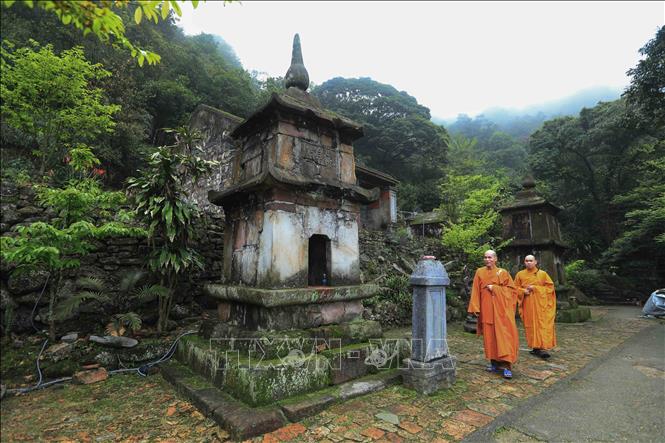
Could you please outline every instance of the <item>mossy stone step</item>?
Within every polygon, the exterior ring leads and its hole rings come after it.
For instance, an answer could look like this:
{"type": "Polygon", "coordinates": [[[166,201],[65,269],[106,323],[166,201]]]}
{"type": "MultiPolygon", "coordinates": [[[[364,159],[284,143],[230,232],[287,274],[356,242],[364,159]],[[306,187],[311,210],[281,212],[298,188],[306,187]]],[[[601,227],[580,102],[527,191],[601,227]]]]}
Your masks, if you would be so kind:
{"type": "Polygon", "coordinates": [[[366,394],[384,389],[389,386],[400,383],[401,379],[400,373],[396,370],[386,370],[335,386],[323,390],[284,400],[278,403],[286,417],[291,421],[295,422],[316,414],[325,409],[333,404],[345,401],[366,394]]]}
{"type": "Polygon", "coordinates": [[[195,372],[205,377],[215,386],[253,406],[264,405],[278,400],[323,388],[330,384],[329,360],[321,355],[296,352],[283,358],[268,360],[251,354],[247,355],[218,348],[214,343],[197,336],[186,336],[179,342],[176,356],[179,361],[188,365],[195,372]]]}
{"type": "Polygon", "coordinates": [[[178,345],[176,356],[179,361],[187,365],[195,372],[209,380],[213,385],[238,399],[255,406],[267,404],[294,396],[322,389],[329,385],[335,385],[385,369],[397,368],[404,357],[409,354],[408,341],[400,340],[375,340],[370,343],[362,343],[328,349],[322,349],[320,353],[305,353],[296,348],[286,357],[269,360],[258,355],[234,352],[218,347],[215,342],[193,335],[182,338],[178,345]]]}
{"type": "Polygon", "coordinates": [[[330,361],[330,375],[331,383],[335,385],[386,369],[398,368],[401,360],[409,355],[408,341],[400,340],[378,340],[368,343],[362,343],[349,345],[333,349],[327,349],[320,353],[330,361]]]}
{"type": "Polygon", "coordinates": [[[193,372],[187,366],[172,361],[161,366],[161,375],[175,387],[176,391],[193,403],[203,414],[211,418],[221,427],[229,432],[232,438],[239,440],[251,438],[274,430],[286,425],[289,421],[295,422],[316,414],[333,404],[383,389],[400,382],[400,373],[396,370],[383,371],[356,380],[308,394],[281,401],[271,406],[251,407],[215,388],[209,381],[193,372]]]}
{"type": "Polygon", "coordinates": [[[280,408],[276,406],[260,408],[252,408],[214,388],[209,382],[192,372],[185,366],[172,362],[161,366],[161,373],[164,378],[175,387],[176,391],[193,403],[203,414],[213,419],[219,426],[228,431],[232,438],[238,440],[243,440],[255,437],[286,425],[287,421],[280,408]]]}

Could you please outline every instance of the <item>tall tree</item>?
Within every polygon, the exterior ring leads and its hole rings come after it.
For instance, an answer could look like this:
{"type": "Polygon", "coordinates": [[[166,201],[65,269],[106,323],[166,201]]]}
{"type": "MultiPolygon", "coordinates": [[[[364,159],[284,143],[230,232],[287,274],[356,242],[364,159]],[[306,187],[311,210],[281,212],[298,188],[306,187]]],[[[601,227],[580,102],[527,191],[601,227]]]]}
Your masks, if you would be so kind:
{"type": "Polygon", "coordinates": [[[661,125],[665,123],[665,25],[658,30],[655,37],[642,47],[639,52],[646,57],[639,61],[636,67],[630,69],[627,74],[632,77],[631,83],[624,94],[628,100],[639,105],[645,113],[661,125]]]}
{"type": "Polygon", "coordinates": [[[203,265],[200,255],[192,246],[194,235],[193,223],[198,214],[196,206],[188,201],[187,187],[197,182],[200,177],[210,173],[216,162],[206,161],[196,155],[195,145],[199,140],[199,136],[190,132],[185,128],[181,128],[176,134],[176,144],[156,148],[147,161],[147,167],[139,177],[129,179],[128,189],[136,203],[136,213],[139,219],[149,226],[148,233],[151,252],[148,258],[149,268],[161,274],[161,284],[166,290],[160,292],[158,331],[165,331],[168,327],[168,319],[175,296],[175,290],[184,273],[203,265]]]}
{"type": "MultiPolygon", "coordinates": [[[[446,161],[448,134],[444,128],[431,122],[429,109],[419,104],[415,98],[388,85],[377,82],[369,78],[346,79],[342,78],[335,78],[322,84],[313,91],[325,107],[363,124],[365,136],[355,143],[356,153],[360,160],[369,166],[389,172],[403,181],[434,189],[438,180],[443,176],[442,167],[446,161]]],[[[432,195],[419,194],[424,198],[417,202],[410,202],[426,210],[430,210],[438,205],[438,193],[433,191],[432,195]]]]}
{"type": "Polygon", "coordinates": [[[112,116],[119,111],[120,106],[106,104],[103,91],[92,83],[112,75],[98,64],[91,64],[85,58],[81,48],[66,50],[59,56],[54,53],[51,45],[40,47],[35,41],[32,48],[25,47],[14,50],[10,43],[3,41],[2,54],[2,74],[0,82],[1,112],[6,124],[33,140],[37,148],[33,153],[39,157],[40,171],[42,176],[47,166],[53,166],[64,157],[68,147],[77,144],[94,144],[100,135],[111,132],[115,126],[112,116]]]}

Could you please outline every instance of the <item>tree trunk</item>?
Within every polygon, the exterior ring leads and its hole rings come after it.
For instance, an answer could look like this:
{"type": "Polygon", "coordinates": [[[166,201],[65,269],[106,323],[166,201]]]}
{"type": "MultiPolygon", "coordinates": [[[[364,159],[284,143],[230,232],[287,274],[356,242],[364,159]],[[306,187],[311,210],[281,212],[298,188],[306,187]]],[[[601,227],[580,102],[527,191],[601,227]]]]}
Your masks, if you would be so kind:
{"type": "Polygon", "coordinates": [[[49,339],[53,342],[56,340],[55,327],[54,309],[57,297],[57,288],[59,281],[58,277],[50,289],[49,294],[48,321],[49,329],[49,339]]]}
{"type": "Polygon", "coordinates": [[[162,286],[168,287],[168,295],[165,297],[160,297],[159,302],[159,314],[158,327],[157,329],[159,333],[166,332],[168,329],[168,320],[171,308],[172,303],[172,299],[176,280],[175,276],[169,274],[166,278],[167,280],[167,284],[162,286]]]}

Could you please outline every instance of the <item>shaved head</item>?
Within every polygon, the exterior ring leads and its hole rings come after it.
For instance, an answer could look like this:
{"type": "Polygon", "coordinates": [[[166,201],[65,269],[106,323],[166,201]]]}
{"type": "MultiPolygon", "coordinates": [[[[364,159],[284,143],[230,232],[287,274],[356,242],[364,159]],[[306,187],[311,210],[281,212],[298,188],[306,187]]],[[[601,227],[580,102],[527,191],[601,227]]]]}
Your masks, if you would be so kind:
{"type": "Polygon", "coordinates": [[[484,260],[485,265],[488,269],[492,269],[495,267],[497,259],[497,255],[495,251],[491,250],[487,250],[484,254],[483,260],[484,260]]]}
{"type": "Polygon", "coordinates": [[[537,261],[534,255],[527,255],[524,260],[524,263],[527,269],[531,270],[536,268],[537,264],[537,261]]]}

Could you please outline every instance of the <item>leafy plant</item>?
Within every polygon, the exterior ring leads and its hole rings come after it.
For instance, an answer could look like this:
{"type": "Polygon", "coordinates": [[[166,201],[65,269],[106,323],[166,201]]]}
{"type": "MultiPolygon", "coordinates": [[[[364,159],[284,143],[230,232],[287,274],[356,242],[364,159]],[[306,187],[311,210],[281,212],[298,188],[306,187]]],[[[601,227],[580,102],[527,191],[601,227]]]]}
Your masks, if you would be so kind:
{"type": "Polygon", "coordinates": [[[593,294],[601,285],[605,284],[605,280],[603,277],[602,272],[596,269],[592,269],[585,260],[576,260],[564,266],[565,268],[565,272],[568,282],[582,291],[587,294],[593,294]]]}
{"type": "MultiPolygon", "coordinates": [[[[57,15],[64,25],[71,25],[82,31],[84,36],[90,33],[95,35],[103,42],[121,47],[130,53],[141,67],[147,61],[149,65],[160,63],[161,57],[157,54],[137,46],[125,36],[125,27],[122,17],[116,13],[116,10],[134,8],[133,18],[138,25],[144,17],[156,23],[169,17],[172,11],[178,16],[182,15],[180,3],[185,3],[178,0],[153,0],[136,2],[129,0],[99,0],[95,1],[87,0],[23,0],[19,2],[30,8],[37,7],[46,11],[50,11],[57,15]]],[[[2,6],[11,7],[17,0],[2,0],[2,6]]],[[[194,8],[198,7],[199,0],[190,0],[194,8]]],[[[225,0],[226,4],[232,0],[225,0]]]]}
{"type": "Polygon", "coordinates": [[[185,128],[177,130],[168,130],[175,135],[176,143],[172,145],[157,147],[147,160],[147,165],[140,176],[129,180],[128,190],[136,203],[136,214],[148,227],[149,244],[152,250],[148,258],[149,268],[161,274],[161,285],[168,290],[159,293],[159,312],[158,331],[162,332],[166,330],[176,287],[183,273],[194,268],[202,268],[203,264],[199,255],[191,246],[194,234],[193,221],[199,215],[196,206],[187,200],[188,195],[186,189],[204,175],[210,173],[216,162],[207,161],[195,155],[196,151],[195,145],[200,139],[200,135],[185,128]]]}
{"type": "Polygon", "coordinates": [[[76,294],[66,298],[58,303],[54,310],[54,316],[55,320],[63,320],[69,317],[84,302],[94,301],[102,305],[110,300],[108,296],[105,292],[105,286],[103,281],[94,277],[82,277],[77,280],[77,285],[84,289],[76,294]]]}

